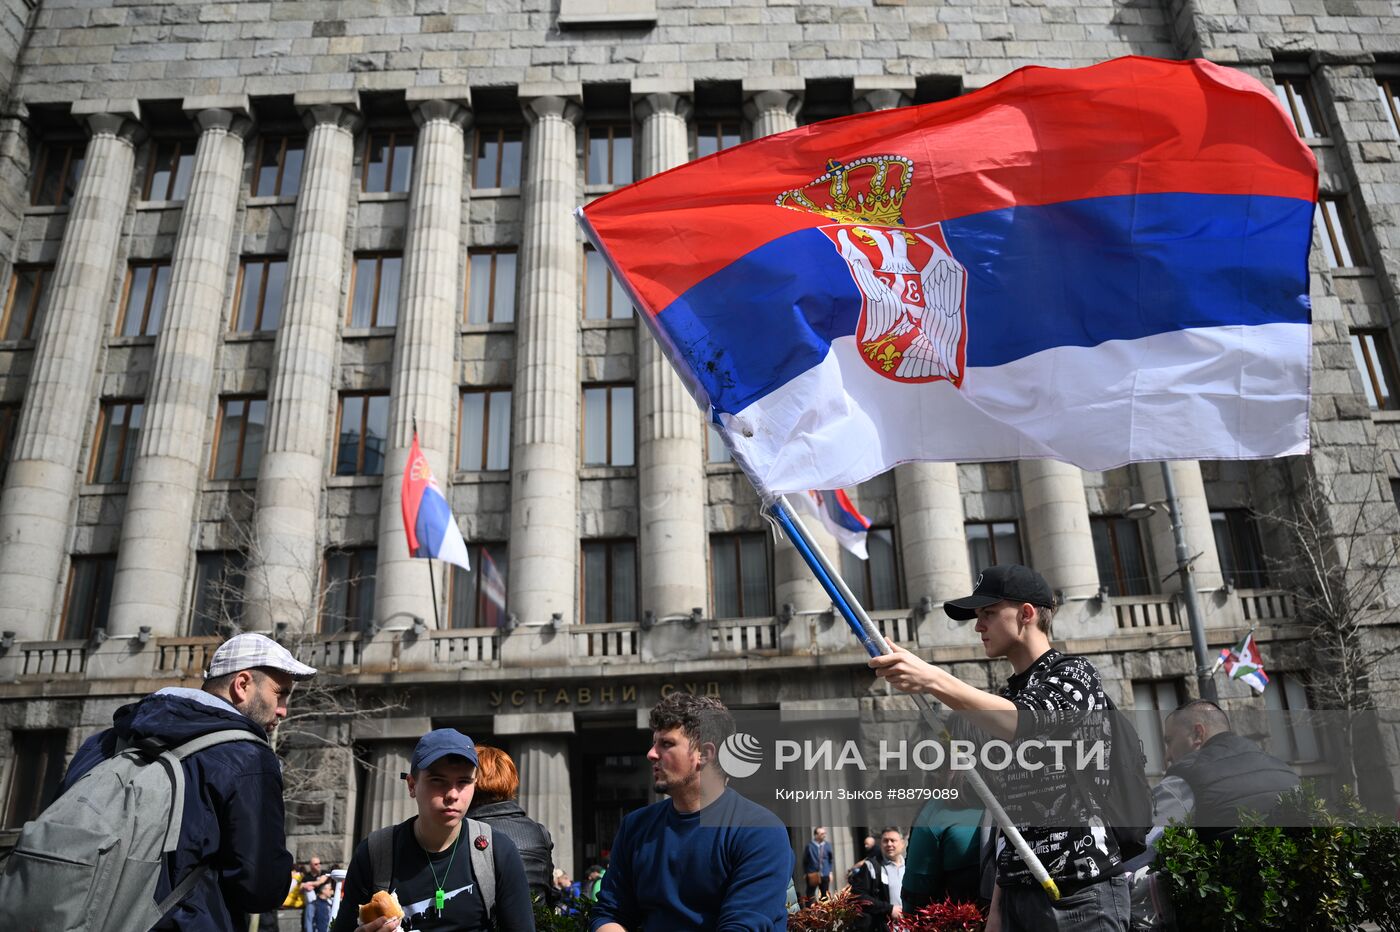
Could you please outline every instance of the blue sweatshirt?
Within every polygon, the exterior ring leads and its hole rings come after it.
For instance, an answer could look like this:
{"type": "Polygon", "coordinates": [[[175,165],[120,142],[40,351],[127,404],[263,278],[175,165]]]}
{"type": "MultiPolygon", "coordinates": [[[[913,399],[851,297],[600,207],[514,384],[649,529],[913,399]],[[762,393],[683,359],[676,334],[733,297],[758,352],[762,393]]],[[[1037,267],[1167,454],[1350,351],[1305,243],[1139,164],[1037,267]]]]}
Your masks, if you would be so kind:
{"type": "Polygon", "coordinates": [[[668,798],[631,813],[622,820],[611,850],[611,860],[592,914],[592,931],[609,922],[617,922],[630,932],[765,932],[786,929],[786,893],[795,863],[787,830],[773,814],[728,788],[715,802],[695,813],[679,813],[668,798]]]}

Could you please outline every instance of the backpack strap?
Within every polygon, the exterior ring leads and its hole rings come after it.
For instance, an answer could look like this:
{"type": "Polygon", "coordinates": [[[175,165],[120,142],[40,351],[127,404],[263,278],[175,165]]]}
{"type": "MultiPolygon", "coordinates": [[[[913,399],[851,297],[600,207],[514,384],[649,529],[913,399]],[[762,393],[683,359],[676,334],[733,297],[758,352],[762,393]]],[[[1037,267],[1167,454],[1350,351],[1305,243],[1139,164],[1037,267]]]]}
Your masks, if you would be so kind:
{"type": "Polygon", "coordinates": [[[390,825],[371,832],[367,838],[367,850],[374,891],[388,891],[393,879],[393,833],[397,826],[390,825]]]}
{"type": "Polygon", "coordinates": [[[496,878],[492,845],[492,828],[487,824],[478,820],[467,818],[465,827],[468,832],[468,841],[470,845],[471,863],[475,880],[480,890],[489,919],[494,912],[496,888],[496,878]],[[487,844],[480,848],[476,843],[478,837],[484,837],[487,844]]]}

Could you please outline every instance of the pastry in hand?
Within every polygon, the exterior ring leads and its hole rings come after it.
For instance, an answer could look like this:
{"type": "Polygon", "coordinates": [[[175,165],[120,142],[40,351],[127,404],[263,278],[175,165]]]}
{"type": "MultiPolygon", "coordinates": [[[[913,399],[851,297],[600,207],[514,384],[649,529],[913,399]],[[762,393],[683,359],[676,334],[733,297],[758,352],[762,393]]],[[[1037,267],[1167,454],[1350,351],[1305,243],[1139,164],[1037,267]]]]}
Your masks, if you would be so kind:
{"type": "Polygon", "coordinates": [[[364,925],[382,917],[399,918],[403,917],[404,913],[395,894],[387,891],[377,891],[368,903],[359,906],[359,923],[364,925]]]}

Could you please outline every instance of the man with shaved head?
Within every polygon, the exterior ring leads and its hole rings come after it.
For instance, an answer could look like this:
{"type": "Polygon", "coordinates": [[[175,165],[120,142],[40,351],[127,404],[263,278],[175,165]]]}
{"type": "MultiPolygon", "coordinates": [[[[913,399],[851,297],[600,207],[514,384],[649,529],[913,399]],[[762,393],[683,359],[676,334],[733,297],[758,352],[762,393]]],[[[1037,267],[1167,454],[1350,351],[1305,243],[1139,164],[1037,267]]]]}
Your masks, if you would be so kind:
{"type": "Polygon", "coordinates": [[[1195,826],[1203,839],[1210,840],[1228,835],[1240,822],[1241,810],[1268,816],[1276,807],[1280,796],[1298,788],[1300,780],[1289,764],[1263,751],[1256,743],[1232,732],[1228,716],[1218,704],[1201,698],[1183,705],[1168,716],[1164,726],[1167,773],[1156,793],[1159,799],[1168,792],[1178,796],[1187,812],[1193,812],[1195,826]]]}

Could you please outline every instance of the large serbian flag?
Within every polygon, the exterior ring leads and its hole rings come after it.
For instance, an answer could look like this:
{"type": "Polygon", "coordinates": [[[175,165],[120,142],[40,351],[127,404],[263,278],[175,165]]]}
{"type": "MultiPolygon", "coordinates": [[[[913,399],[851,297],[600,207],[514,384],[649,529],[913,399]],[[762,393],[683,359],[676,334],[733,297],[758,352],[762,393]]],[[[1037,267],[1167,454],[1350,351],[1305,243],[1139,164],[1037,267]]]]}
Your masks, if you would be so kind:
{"type": "Polygon", "coordinates": [[[903,461],[1055,458],[1096,470],[1140,460],[1270,457],[1307,450],[1310,339],[1307,258],[1317,186],[1317,165],[1272,94],[1248,75],[1203,61],[1174,62],[1133,57],[1072,71],[1030,66],[954,101],[830,120],[728,149],[602,197],[578,212],[585,230],[623,280],[678,371],[762,492],[773,494],[849,486],[903,461]]]}
{"type": "Polygon", "coordinates": [[[415,430],[408,460],[405,466],[401,490],[401,502],[408,550],[411,557],[435,558],[470,570],[467,550],[461,533],[449,506],[419,446],[417,434],[415,430]]]}

